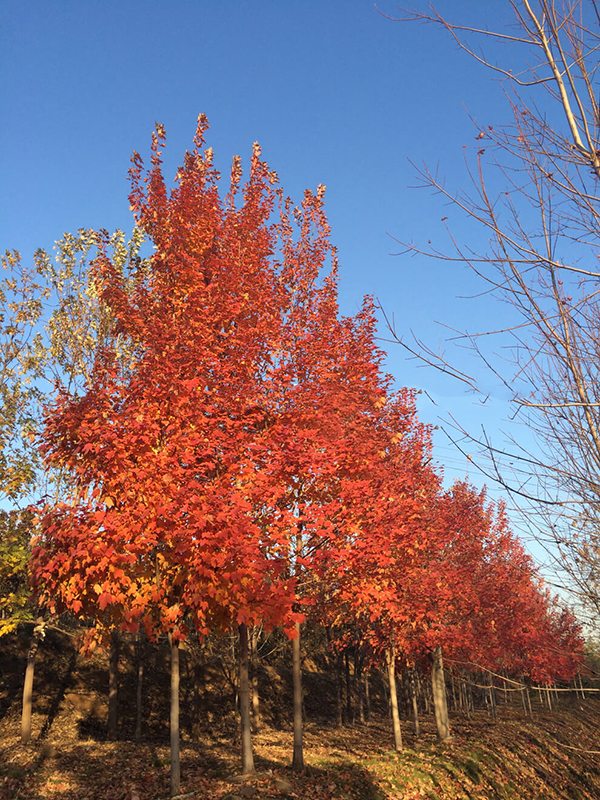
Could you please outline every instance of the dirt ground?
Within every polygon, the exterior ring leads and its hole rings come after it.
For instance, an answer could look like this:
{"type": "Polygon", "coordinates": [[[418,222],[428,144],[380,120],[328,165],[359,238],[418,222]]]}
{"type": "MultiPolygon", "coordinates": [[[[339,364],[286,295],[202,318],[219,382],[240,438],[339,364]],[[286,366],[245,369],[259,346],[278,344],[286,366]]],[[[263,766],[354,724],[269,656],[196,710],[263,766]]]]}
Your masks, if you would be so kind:
{"type": "MultiPolygon", "coordinates": [[[[595,695],[583,701],[565,693],[553,712],[544,709],[533,696],[534,720],[528,719],[519,704],[500,702],[498,723],[494,723],[485,709],[478,710],[470,719],[456,711],[452,716],[453,742],[438,744],[432,715],[423,715],[421,737],[415,739],[412,720],[403,720],[404,751],[398,755],[392,749],[392,731],[381,704],[370,722],[336,728],[318,708],[330,709],[330,687],[316,668],[307,671],[308,700],[305,739],[306,770],[300,774],[291,773],[292,736],[287,675],[272,668],[269,682],[262,687],[266,725],[254,738],[256,773],[247,779],[239,775],[240,763],[238,726],[232,699],[228,697],[225,673],[218,687],[215,675],[206,689],[214,701],[203,703],[201,725],[189,724],[194,697],[182,691],[182,793],[199,800],[290,797],[305,800],[382,800],[422,798],[489,800],[494,798],[599,800],[600,796],[600,744],[598,733],[600,702],[595,695]]],[[[146,722],[143,742],[133,742],[132,697],[134,686],[124,672],[120,689],[121,733],[118,741],[106,741],[106,665],[104,656],[87,663],[57,640],[48,643],[37,670],[32,741],[24,747],[20,742],[20,698],[25,642],[0,643],[0,799],[5,800],[41,800],[60,798],[67,800],[156,800],[169,797],[169,756],[166,706],[168,691],[163,662],[148,670],[146,722]]]]}

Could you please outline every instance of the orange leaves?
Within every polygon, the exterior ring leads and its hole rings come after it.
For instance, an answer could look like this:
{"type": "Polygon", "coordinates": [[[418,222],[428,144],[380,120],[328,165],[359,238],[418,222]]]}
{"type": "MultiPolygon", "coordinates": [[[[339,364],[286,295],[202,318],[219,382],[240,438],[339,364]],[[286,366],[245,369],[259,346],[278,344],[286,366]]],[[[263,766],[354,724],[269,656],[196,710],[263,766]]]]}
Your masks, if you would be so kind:
{"type": "MultiPolygon", "coordinates": [[[[172,192],[167,191],[160,162],[165,131],[158,127],[153,142],[152,166],[146,176],[140,155],[132,157],[130,202],[140,226],[153,241],[155,252],[141,278],[130,281],[103,255],[97,262],[98,286],[123,341],[132,343],[132,357],[125,370],[115,353],[105,349],[94,368],[93,389],[80,399],[63,392],[48,417],[43,446],[50,464],[63,464],[71,473],[74,495],[64,509],[48,516],[36,566],[39,586],[56,592],[58,603],[72,611],[103,612],[113,623],[120,615],[129,627],[146,609],[163,629],[170,629],[187,612],[204,629],[207,616],[222,624],[240,611],[273,624],[289,617],[295,594],[282,556],[291,518],[279,514],[275,499],[286,496],[287,470],[269,470],[270,492],[261,473],[273,442],[266,433],[285,428],[297,412],[317,420],[324,393],[306,394],[303,411],[293,405],[300,372],[299,352],[286,346],[293,336],[315,347],[328,328],[309,311],[330,298],[313,284],[330,249],[320,196],[307,195],[298,216],[301,231],[294,233],[289,206],[282,205],[279,223],[270,220],[275,201],[274,177],[254,147],[249,179],[237,207],[232,200],[242,175],[239,160],[233,166],[231,197],[225,205],[220,201],[211,150],[200,153],[208,123],[200,118],[193,152],[187,154],[172,192]],[[80,597],[60,591],[66,576],[76,579],[80,597]],[[281,261],[272,257],[280,241],[281,261]],[[317,294],[323,302],[312,305],[317,294]]],[[[325,453],[309,470],[328,478],[325,453]]],[[[314,440],[313,455],[318,456],[323,444],[314,440]]],[[[304,418],[297,431],[311,431],[304,418]]],[[[327,312],[335,323],[336,309],[327,312]]]]}
{"type": "Polygon", "coordinates": [[[105,610],[107,606],[113,602],[113,597],[110,593],[106,592],[102,592],[99,596],[97,601],[99,606],[101,610],[105,610]]]}
{"type": "Polygon", "coordinates": [[[382,369],[383,354],[376,348],[374,303],[368,298],[357,316],[341,318],[337,303],[337,266],[323,206],[323,189],[307,192],[299,209],[286,200],[255,147],[247,182],[241,190],[242,164],[234,159],[229,195],[221,202],[212,153],[203,150],[207,122],[201,118],[192,152],[186,154],[173,191],[167,191],[160,161],[165,131],[157,130],[150,170],[134,154],[130,200],[137,220],[156,250],[142,270],[124,276],[106,254],[97,261],[98,287],[128,358],[107,347],[98,356],[88,393],[80,398],[62,391],[47,416],[42,448],[49,465],[68,472],[70,496],[41,515],[42,533],[32,558],[36,590],[59,609],[97,618],[98,629],[145,624],[150,636],[164,630],[182,638],[190,626],[201,632],[241,621],[283,625],[291,637],[305,613],[349,614],[377,643],[393,632],[408,654],[442,639],[456,649],[477,645],[486,611],[493,609],[495,645],[510,638],[507,616],[495,612],[505,601],[515,619],[526,609],[509,599],[528,586],[517,573],[531,574],[498,512],[493,515],[467,486],[442,494],[439,477],[431,467],[430,430],[417,421],[414,391],[392,392],[382,369]]]}

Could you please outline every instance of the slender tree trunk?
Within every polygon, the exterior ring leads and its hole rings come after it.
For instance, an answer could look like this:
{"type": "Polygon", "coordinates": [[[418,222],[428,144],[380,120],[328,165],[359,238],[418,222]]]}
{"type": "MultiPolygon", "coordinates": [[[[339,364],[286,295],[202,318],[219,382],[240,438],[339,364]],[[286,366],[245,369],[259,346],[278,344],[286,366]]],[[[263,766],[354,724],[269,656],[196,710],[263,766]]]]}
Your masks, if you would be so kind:
{"type": "Polygon", "coordinates": [[[415,672],[416,668],[412,666],[409,676],[409,683],[412,707],[414,724],[415,736],[417,739],[420,735],[420,725],[417,698],[415,672]]]}
{"type": "Polygon", "coordinates": [[[471,706],[470,687],[468,687],[466,682],[463,682],[463,693],[465,706],[467,717],[470,721],[471,717],[471,706]]]}
{"type": "Polygon", "coordinates": [[[343,674],[342,676],[343,668],[343,657],[341,652],[336,653],[336,708],[337,726],[340,727],[343,725],[343,674]]]}
{"type": "Polygon", "coordinates": [[[418,687],[419,693],[423,699],[423,702],[425,706],[425,711],[426,715],[430,715],[430,706],[429,693],[427,685],[424,686],[419,673],[417,673],[417,677],[418,687]]]}
{"type": "Polygon", "coordinates": [[[388,675],[388,679],[394,739],[395,750],[400,753],[403,749],[401,727],[399,716],[398,707],[397,690],[395,672],[395,646],[392,642],[391,648],[386,651],[386,656],[388,675]]]}
{"type": "Polygon", "coordinates": [[[530,718],[533,719],[533,714],[530,693],[529,688],[527,685],[525,680],[525,676],[523,676],[523,683],[526,687],[525,691],[525,695],[527,703],[530,718]]]}
{"type": "Polygon", "coordinates": [[[364,674],[365,705],[366,716],[366,720],[370,722],[371,716],[370,689],[370,672],[367,670],[364,674]]]}
{"type": "Polygon", "coordinates": [[[201,665],[195,660],[193,671],[193,715],[192,734],[194,739],[197,741],[200,733],[200,727],[199,723],[201,710],[200,687],[200,677],[201,665]]]}
{"type": "Polygon", "coordinates": [[[27,658],[27,662],[24,681],[22,703],[21,742],[26,745],[29,741],[31,736],[32,705],[35,664],[36,657],[40,641],[44,634],[44,624],[40,617],[35,625],[27,658]]]}
{"type": "Polygon", "coordinates": [[[109,686],[108,709],[108,738],[114,741],[117,737],[118,715],[118,679],[119,657],[119,634],[117,630],[113,630],[111,635],[110,646],[109,669],[109,686]]]}
{"type": "MultiPolygon", "coordinates": [[[[335,674],[334,678],[335,686],[336,708],[336,723],[337,727],[341,727],[343,723],[342,677],[341,654],[336,650],[334,654],[335,674]]],[[[333,651],[332,642],[332,637],[331,628],[327,625],[326,630],[327,639],[330,651],[333,651]]],[[[332,659],[328,659],[329,665],[331,665],[332,659]]]]}
{"type": "Polygon", "coordinates": [[[171,686],[170,709],[170,747],[171,751],[170,796],[173,797],[180,793],[180,738],[179,715],[179,687],[180,683],[179,660],[179,642],[169,635],[171,654],[171,686]]]}
{"type": "Polygon", "coordinates": [[[434,710],[438,734],[441,740],[445,741],[451,738],[447,704],[445,682],[441,647],[437,646],[431,655],[432,664],[431,671],[431,680],[434,705],[434,710]]]}
{"type": "Polygon", "coordinates": [[[354,656],[354,672],[356,688],[356,694],[358,710],[358,719],[360,723],[365,723],[364,702],[363,679],[363,674],[360,653],[357,647],[354,656]]]}
{"type": "Polygon", "coordinates": [[[467,708],[468,718],[470,719],[471,712],[475,713],[474,712],[474,703],[473,698],[472,687],[470,681],[466,684],[465,689],[465,694],[467,702],[467,708]]]}
{"type": "Polygon", "coordinates": [[[252,630],[251,639],[251,669],[252,677],[251,681],[252,693],[252,720],[254,733],[258,733],[261,728],[260,703],[259,697],[258,674],[258,652],[257,647],[258,645],[259,627],[255,625],[252,630]]]}
{"type": "Polygon", "coordinates": [[[348,724],[352,724],[354,721],[352,707],[352,694],[350,672],[350,667],[348,650],[346,650],[344,654],[345,664],[346,694],[346,711],[348,724]]]}
{"type": "Polygon", "coordinates": [[[578,673],[579,680],[579,684],[582,698],[585,701],[586,697],[585,693],[581,676],[581,673],[578,673]]]}
{"type": "Polygon", "coordinates": [[[300,634],[301,630],[299,621],[295,625],[297,635],[292,641],[293,683],[293,752],[292,769],[297,772],[304,770],[303,747],[303,729],[302,706],[302,682],[301,663],[300,634]]]}
{"type": "Polygon", "coordinates": [[[143,628],[139,630],[137,641],[137,680],[136,703],[136,718],[135,741],[140,742],[142,738],[142,712],[144,663],[145,653],[143,628]]]}
{"type": "Polygon", "coordinates": [[[241,731],[242,765],[242,773],[247,774],[254,771],[254,764],[252,746],[251,730],[250,707],[248,631],[246,623],[240,623],[239,628],[239,688],[241,731]]]}
{"type": "Polygon", "coordinates": [[[489,693],[490,703],[490,707],[494,723],[498,722],[497,721],[497,707],[496,700],[495,691],[493,683],[493,678],[491,674],[492,673],[488,673],[489,693]]]}

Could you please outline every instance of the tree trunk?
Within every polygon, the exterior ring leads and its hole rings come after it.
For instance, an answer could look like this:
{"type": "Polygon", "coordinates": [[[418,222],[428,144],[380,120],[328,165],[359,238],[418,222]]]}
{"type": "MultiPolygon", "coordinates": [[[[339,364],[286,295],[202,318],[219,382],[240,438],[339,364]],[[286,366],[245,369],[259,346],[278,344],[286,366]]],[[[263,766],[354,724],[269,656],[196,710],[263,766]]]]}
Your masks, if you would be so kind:
{"type": "Polygon", "coordinates": [[[294,736],[292,770],[301,772],[304,768],[303,747],[302,691],[301,657],[300,642],[300,623],[296,621],[295,625],[297,636],[292,641],[293,683],[293,732],[294,736]]]}
{"type": "Polygon", "coordinates": [[[461,687],[463,702],[463,708],[465,711],[468,719],[470,720],[471,716],[470,702],[467,688],[466,679],[462,678],[461,681],[461,687]]]}
{"type": "Polygon", "coordinates": [[[254,733],[258,733],[261,728],[260,706],[258,680],[258,655],[257,648],[260,629],[255,625],[252,630],[251,639],[251,667],[252,677],[251,681],[252,693],[252,720],[254,733]]]}
{"type": "Polygon", "coordinates": [[[364,723],[365,721],[364,701],[363,678],[363,673],[360,652],[356,647],[354,658],[354,669],[356,689],[356,694],[358,710],[358,719],[360,723],[364,723]]]}
{"type": "Polygon", "coordinates": [[[142,692],[143,686],[144,664],[145,653],[143,629],[140,628],[137,641],[137,679],[136,702],[136,718],[135,741],[140,742],[142,738],[142,706],[143,696],[142,692]]]}
{"type": "Polygon", "coordinates": [[[496,700],[495,691],[493,683],[493,678],[491,674],[492,673],[488,673],[489,697],[491,714],[494,722],[497,723],[497,707],[496,700]]]}
{"type": "Polygon", "coordinates": [[[117,630],[113,630],[111,635],[110,646],[109,669],[109,686],[108,709],[108,738],[114,741],[117,737],[118,715],[118,678],[119,656],[119,634],[117,630]]]}
{"type": "Polygon", "coordinates": [[[410,673],[409,682],[412,706],[414,723],[415,735],[417,739],[420,735],[420,727],[417,698],[415,672],[416,668],[412,666],[410,673]]]}
{"type": "Polygon", "coordinates": [[[525,695],[525,691],[524,678],[523,681],[523,687],[520,691],[524,712],[527,714],[528,713],[525,695]]]}
{"type": "Polygon", "coordinates": [[[343,659],[342,653],[338,652],[336,655],[336,706],[337,726],[340,727],[343,725],[343,659]]]}
{"type": "Polygon", "coordinates": [[[439,737],[443,741],[449,740],[451,737],[448,713],[445,682],[441,647],[437,646],[431,655],[432,666],[431,669],[431,679],[435,718],[439,737]]]}
{"type": "Polygon", "coordinates": [[[193,717],[192,734],[195,740],[198,740],[200,733],[200,720],[204,697],[204,665],[197,662],[194,663],[193,678],[194,685],[193,704],[193,717]]]}
{"type": "MultiPolygon", "coordinates": [[[[341,655],[339,651],[335,651],[334,657],[335,659],[335,686],[336,708],[336,723],[337,727],[341,727],[343,723],[342,690],[342,678],[341,655]]],[[[330,651],[332,651],[332,637],[331,628],[327,625],[326,630],[327,639],[330,651]]],[[[328,659],[329,664],[331,667],[332,660],[328,659]]]]}
{"type": "Polygon", "coordinates": [[[366,707],[366,720],[370,722],[371,714],[370,691],[370,679],[369,681],[370,674],[368,670],[364,674],[365,705],[366,707]]]}
{"type": "Polygon", "coordinates": [[[346,649],[344,654],[345,664],[346,701],[346,707],[347,723],[352,724],[354,720],[353,718],[352,701],[352,694],[350,672],[350,667],[348,650],[346,649]]]}
{"type": "Polygon", "coordinates": [[[22,744],[26,744],[30,741],[31,733],[32,704],[35,661],[40,641],[44,634],[44,624],[42,620],[38,619],[34,628],[31,644],[28,652],[26,669],[23,689],[22,706],[21,735],[21,740],[22,744]]]}
{"type": "Polygon", "coordinates": [[[401,752],[403,748],[400,722],[398,708],[397,691],[395,673],[395,646],[393,643],[391,648],[386,651],[386,657],[388,673],[388,677],[390,700],[394,738],[395,751],[401,752]]]}
{"type": "Polygon", "coordinates": [[[429,693],[427,684],[423,685],[420,675],[417,671],[417,680],[419,692],[420,696],[423,698],[423,702],[425,706],[425,714],[429,715],[431,710],[430,707],[429,693]]]}
{"type": "Polygon", "coordinates": [[[240,623],[239,628],[239,687],[241,734],[242,762],[242,774],[248,774],[254,771],[251,731],[250,708],[249,667],[248,631],[246,623],[240,623]]]}
{"type": "Polygon", "coordinates": [[[170,635],[169,637],[171,649],[171,686],[170,709],[170,747],[171,751],[170,796],[173,797],[180,793],[180,740],[179,717],[179,685],[180,681],[179,670],[179,642],[170,635]]]}

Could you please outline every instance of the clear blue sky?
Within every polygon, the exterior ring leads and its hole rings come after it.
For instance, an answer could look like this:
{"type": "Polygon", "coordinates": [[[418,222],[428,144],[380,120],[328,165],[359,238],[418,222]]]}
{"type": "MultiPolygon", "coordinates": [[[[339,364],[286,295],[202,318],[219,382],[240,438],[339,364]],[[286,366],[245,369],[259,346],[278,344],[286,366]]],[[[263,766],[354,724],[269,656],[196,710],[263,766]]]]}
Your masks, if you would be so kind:
{"type": "MultiPolygon", "coordinates": [[[[452,187],[464,184],[463,145],[476,150],[474,118],[483,126],[509,120],[501,88],[490,73],[474,64],[444,33],[431,27],[396,23],[384,18],[369,0],[177,0],[159,3],[154,0],[4,0],[1,39],[3,117],[0,247],[20,249],[26,263],[38,247],[49,249],[64,232],[86,227],[130,230],[127,172],[133,148],[146,157],[155,120],[165,125],[168,139],[166,169],[172,175],[191,141],[199,111],[207,114],[211,125],[208,140],[225,175],[235,153],[248,160],[254,140],[259,141],[269,165],[277,171],[285,192],[300,200],[304,188],[327,184],[326,206],[341,261],[341,303],[344,313],[354,313],[366,293],[379,298],[402,334],[412,330],[431,344],[446,334],[435,322],[481,331],[500,313],[494,301],[456,299],[481,289],[466,267],[416,258],[391,256],[401,248],[390,236],[420,242],[446,240],[441,217],[448,215],[455,235],[465,240],[478,234],[428,191],[414,189],[416,164],[438,165],[452,187]]],[[[422,418],[433,422],[447,411],[472,424],[483,420],[493,431],[505,410],[502,397],[481,412],[461,387],[430,370],[418,369],[397,346],[390,346],[388,366],[400,385],[420,386],[439,402],[436,409],[423,397],[422,418]]],[[[490,0],[460,4],[459,12],[477,24],[503,25],[509,12],[490,0]]],[[[464,474],[465,467],[439,436],[436,451],[449,476],[464,474]]],[[[382,0],[380,10],[393,16],[396,6],[382,0]]],[[[457,4],[446,0],[439,7],[455,15],[457,4]]]]}

